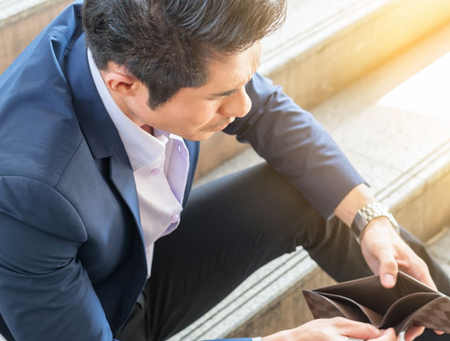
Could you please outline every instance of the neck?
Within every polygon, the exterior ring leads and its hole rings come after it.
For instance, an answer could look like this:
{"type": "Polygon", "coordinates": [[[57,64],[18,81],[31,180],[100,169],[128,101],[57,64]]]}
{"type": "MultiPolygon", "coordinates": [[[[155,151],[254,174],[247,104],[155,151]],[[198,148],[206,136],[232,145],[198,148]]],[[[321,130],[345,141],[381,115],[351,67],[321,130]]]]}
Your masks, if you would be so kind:
{"type": "Polygon", "coordinates": [[[145,124],[141,126],[141,130],[142,129],[148,133],[154,136],[154,132],[153,127],[152,127],[147,124],[145,124]]]}

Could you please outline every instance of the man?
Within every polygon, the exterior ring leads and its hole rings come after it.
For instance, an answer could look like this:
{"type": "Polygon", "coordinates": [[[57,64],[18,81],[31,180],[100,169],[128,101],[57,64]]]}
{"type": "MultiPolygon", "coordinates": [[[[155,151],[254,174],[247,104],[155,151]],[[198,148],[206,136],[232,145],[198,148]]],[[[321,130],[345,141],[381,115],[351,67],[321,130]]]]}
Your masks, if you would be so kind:
{"type": "MultiPolygon", "coordinates": [[[[399,268],[434,288],[432,276],[443,292],[450,292],[449,281],[419,242],[403,230],[403,236],[424,260],[418,257],[397,234],[395,221],[382,206],[375,206],[379,216],[370,221],[355,221],[362,248],[344,224],[350,226],[360,210],[375,201],[368,187],[321,126],[269,81],[255,72],[261,59],[260,40],[281,25],[286,7],[283,0],[219,0],[87,0],[85,4],[76,3],[64,11],[24,52],[0,78],[0,332],[9,340],[164,340],[187,326],[215,305],[256,269],[300,244],[338,281],[379,273],[384,286],[393,287],[399,268]],[[257,166],[190,191],[199,151],[199,142],[221,130],[251,144],[271,165],[257,166]],[[341,219],[326,221],[333,212],[341,219]]],[[[263,337],[263,341],[292,340],[345,340],[349,337],[383,341],[395,340],[394,332],[342,319],[312,321],[295,329],[263,337]]],[[[406,339],[411,340],[424,330],[411,326],[406,339]]]]}

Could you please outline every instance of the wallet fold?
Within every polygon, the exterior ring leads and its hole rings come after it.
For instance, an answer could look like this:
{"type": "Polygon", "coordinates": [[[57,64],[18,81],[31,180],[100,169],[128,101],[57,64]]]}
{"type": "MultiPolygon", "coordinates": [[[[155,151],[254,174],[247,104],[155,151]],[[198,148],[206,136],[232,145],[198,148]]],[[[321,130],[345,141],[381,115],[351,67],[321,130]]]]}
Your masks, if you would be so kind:
{"type": "Polygon", "coordinates": [[[352,320],[371,324],[380,329],[394,328],[397,335],[412,325],[417,325],[436,330],[442,331],[450,334],[450,298],[443,294],[430,288],[403,272],[399,272],[395,288],[387,289],[382,286],[378,275],[313,290],[303,290],[303,294],[314,318],[321,318],[344,317],[352,320]]]}

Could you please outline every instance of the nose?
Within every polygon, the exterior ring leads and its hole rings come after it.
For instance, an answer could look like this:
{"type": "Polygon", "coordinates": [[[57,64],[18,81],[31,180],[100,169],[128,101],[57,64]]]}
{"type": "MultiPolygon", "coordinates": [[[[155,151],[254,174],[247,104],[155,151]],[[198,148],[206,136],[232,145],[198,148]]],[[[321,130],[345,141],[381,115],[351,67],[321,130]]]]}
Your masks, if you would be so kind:
{"type": "Polygon", "coordinates": [[[219,113],[223,116],[230,117],[243,117],[250,111],[251,107],[251,100],[247,94],[244,86],[240,90],[232,95],[224,101],[219,109],[219,113]]]}

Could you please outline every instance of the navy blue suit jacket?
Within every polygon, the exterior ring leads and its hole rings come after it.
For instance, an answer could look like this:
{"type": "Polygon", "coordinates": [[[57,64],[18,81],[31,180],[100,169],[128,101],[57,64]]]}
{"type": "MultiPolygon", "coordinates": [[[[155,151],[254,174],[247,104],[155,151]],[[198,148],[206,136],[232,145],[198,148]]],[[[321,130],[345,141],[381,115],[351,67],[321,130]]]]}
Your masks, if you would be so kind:
{"type": "MultiPolygon", "coordinates": [[[[86,50],[80,19],[80,2],[70,6],[39,35],[0,78],[0,333],[17,340],[73,341],[88,340],[111,340],[126,319],[146,281],[146,263],[136,190],[130,163],[117,131],[102,103],[94,85],[87,63],[86,50]]],[[[236,135],[240,141],[251,143],[258,153],[289,179],[324,216],[330,215],[342,198],[355,186],[363,181],[328,135],[309,113],[302,110],[277,87],[257,73],[246,87],[253,104],[251,111],[245,118],[238,119],[226,129],[227,133],[236,135]]],[[[185,200],[189,196],[199,152],[199,142],[186,141],[191,161],[185,200]]]]}

